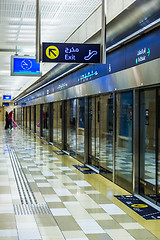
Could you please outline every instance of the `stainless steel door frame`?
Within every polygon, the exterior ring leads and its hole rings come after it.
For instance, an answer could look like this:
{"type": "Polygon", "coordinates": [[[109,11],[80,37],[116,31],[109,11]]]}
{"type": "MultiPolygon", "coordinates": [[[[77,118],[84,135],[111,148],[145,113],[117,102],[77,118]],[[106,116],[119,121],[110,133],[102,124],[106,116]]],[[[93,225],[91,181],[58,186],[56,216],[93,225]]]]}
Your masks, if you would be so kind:
{"type": "Polygon", "coordinates": [[[53,103],[50,103],[49,106],[49,142],[53,142],[53,103]]]}
{"type": "Polygon", "coordinates": [[[113,181],[112,179],[113,183],[115,183],[115,157],[116,143],[116,94],[114,91],[113,96],[113,181]]]}
{"type": "Polygon", "coordinates": [[[36,105],[34,105],[34,133],[36,133],[36,105]]]}
{"type": "Polygon", "coordinates": [[[100,125],[100,96],[98,95],[99,96],[94,96],[90,97],[90,99],[92,102],[92,103],[90,103],[90,102],[88,97],[88,138],[87,136],[88,142],[88,160],[87,164],[91,167],[92,167],[99,172],[100,166],[99,162],[100,144],[100,128],[98,125],[99,123],[100,125]],[[94,127],[90,129],[90,120],[92,121],[93,117],[94,119],[94,123],[93,121],[94,127]],[[92,142],[93,140],[94,142],[94,153],[92,154],[92,142]],[[94,141],[93,139],[93,137],[90,136],[93,135],[89,132],[92,131],[93,133],[93,129],[94,131],[94,141]],[[91,108],[91,112],[89,114],[90,108],[89,104],[91,104],[92,106],[91,108]],[[98,135],[98,148],[97,147],[97,133],[98,135]],[[92,110],[93,104],[94,106],[94,110],[93,108],[92,110]],[[91,141],[90,145],[89,142],[89,141],[91,141]],[[97,153],[98,153],[98,158],[97,156],[97,153]],[[97,125],[98,127],[98,129],[97,130],[97,125]],[[98,152],[97,152],[97,148],[98,150],[98,152]],[[99,164],[96,164],[97,163],[99,164]]]}
{"type": "Polygon", "coordinates": [[[89,98],[87,97],[85,97],[85,124],[84,139],[84,164],[88,164],[89,162],[89,98]]]}
{"type": "Polygon", "coordinates": [[[139,94],[140,94],[138,89],[134,89],[133,92],[133,193],[138,194],[139,192],[139,177],[140,179],[139,172],[139,168],[140,164],[139,163],[140,159],[139,152],[140,144],[139,139],[140,123],[139,119],[140,103],[139,94]]]}

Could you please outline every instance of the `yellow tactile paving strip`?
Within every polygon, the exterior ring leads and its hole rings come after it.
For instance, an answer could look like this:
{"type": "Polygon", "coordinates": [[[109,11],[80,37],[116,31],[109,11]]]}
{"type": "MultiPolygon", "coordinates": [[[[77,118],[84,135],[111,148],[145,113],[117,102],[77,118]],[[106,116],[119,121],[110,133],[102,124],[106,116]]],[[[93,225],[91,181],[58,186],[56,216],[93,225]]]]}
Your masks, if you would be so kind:
{"type": "Polygon", "coordinates": [[[80,163],[68,155],[56,155],[52,150],[57,150],[55,147],[42,144],[41,140],[20,129],[6,131],[1,128],[0,133],[1,134],[0,145],[0,239],[22,239],[29,240],[34,239],[38,240],[43,239],[47,240],[51,239],[56,240],[107,240],[111,239],[115,240],[150,239],[160,239],[160,220],[145,220],[123,204],[114,197],[115,194],[130,194],[103,177],[97,174],[85,175],[72,166],[80,163]],[[8,151],[6,147],[7,143],[15,149],[18,159],[32,189],[38,203],[47,204],[50,210],[50,214],[28,214],[24,215],[20,214],[15,214],[13,205],[21,203],[8,151]]]}

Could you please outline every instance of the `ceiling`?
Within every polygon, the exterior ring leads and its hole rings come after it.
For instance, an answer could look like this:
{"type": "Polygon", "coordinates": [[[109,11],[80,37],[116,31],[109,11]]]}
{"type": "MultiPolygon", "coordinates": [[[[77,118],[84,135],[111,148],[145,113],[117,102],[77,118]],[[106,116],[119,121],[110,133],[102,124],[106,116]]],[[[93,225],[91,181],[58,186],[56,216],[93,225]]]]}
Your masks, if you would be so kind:
{"type": "MultiPolygon", "coordinates": [[[[10,76],[10,61],[11,55],[15,54],[17,48],[18,55],[26,55],[35,56],[35,34],[36,30],[35,26],[36,22],[36,0],[0,0],[0,103],[2,100],[2,95],[12,95],[12,99],[18,95],[39,78],[33,77],[10,76]]],[[[101,0],[40,0],[41,8],[41,38],[42,42],[64,42],[79,25],[101,4],[101,0]]],[[[51,69],[54,65],[50,63],[42,63],[42,74],[44,74],[51,69]]]]}

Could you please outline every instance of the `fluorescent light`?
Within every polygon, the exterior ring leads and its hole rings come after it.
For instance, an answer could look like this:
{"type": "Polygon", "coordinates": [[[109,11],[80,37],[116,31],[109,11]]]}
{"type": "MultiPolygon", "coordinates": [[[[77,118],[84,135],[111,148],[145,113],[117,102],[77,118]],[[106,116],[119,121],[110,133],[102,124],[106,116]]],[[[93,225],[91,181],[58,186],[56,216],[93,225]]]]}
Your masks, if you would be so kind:
{"type": "Polygon", "coordinates": [[[32,39],[28,38],[25,38],[21,37],[23,38],[18,38],[17,42],[18,41],[22,41],[27,42],[28,41],[33,42],[35,40],[31,38],[32,39]]]}
{"type": "Polygon", "coordinates": [[[0,70],[0,75],[10,75],[10,71],[6,70],[0,70]]]}
{"type": "Polygon", "coordinates": [[[13,42],[14,41],[15,43],[16,38],[17,37],[13,38],[8,38],[6,42],[13,42]]]}
{"type": "Polygon", "coordinates": [[[36,35],[32,33],[30,34],[25,33],[27,34],[24,33],[20,33],[18,38],[25,38],[23,37],[28,38],[34,38],[35,36],[36,35]]]}
{"type": "Polygon", "coordinates": [[[34,25],[21,25],[21,29],[35,29],[37,27],[34,25]]]}
{"type": "Polygon", "coordinates": [[[4,33],[5,37],[10,38],[16,37],[18,35],[15,33],[16,34],[12,33],[6,33],[5,35],[4,33]]]}
{"type": "Polygon", "coordinates": [[[35,33],[35,30],[31,29],[21,29],[20,31],[20,35],[21,33],[26,34],[30,34],[28,33],[33,34],[35,33]]]}
{"type": "Polygon", "coordinates": [[[9,28],[8,32],[11,33],[17,33],[17,29],[12,29],[10,30],[9,28]]]}
{"type": "Polygon", "coordinates": [[[22,19],[20,18],[9,18],[6,20],[13,22],[17,22],[18,20],[18,22],[22,19]]]}
{"type": "Polygon", "coordinates": [[[6,27],[11,28],[15,28],[13,29],[19,28],[19,25],[9,25],[6,27]]]}
{"type": "Polygon", "coordinates": [[[28,22],[26,23],[31,22],[36,22],[36,19],[34,18],[23,18],[23,22],[28,22]]]}

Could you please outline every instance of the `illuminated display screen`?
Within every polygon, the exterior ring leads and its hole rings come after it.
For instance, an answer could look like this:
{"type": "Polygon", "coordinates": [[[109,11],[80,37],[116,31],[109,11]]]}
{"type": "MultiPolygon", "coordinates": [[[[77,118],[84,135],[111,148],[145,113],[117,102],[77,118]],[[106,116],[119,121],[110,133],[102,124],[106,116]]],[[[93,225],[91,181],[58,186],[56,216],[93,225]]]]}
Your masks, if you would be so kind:
{"type": "Polygon", "coordinates": [[[11,100],[11,95],[3,95],[3,100],[11,100]]]}
{"type": "Polygon", "coordinates": [[[7,102],[3,102],[2,105],[4,107],[9,107],[9,103],[7,102]]]}
{"type": "Polygon", "coordinates": [[[34,57],[28,56],[29,57],[23,56],[12,56],[11,59],[11,75],[14,76],[41,76],[41,67],[40,63],[36,63],[36,59],[34,57]]]}

